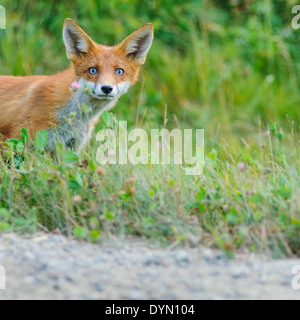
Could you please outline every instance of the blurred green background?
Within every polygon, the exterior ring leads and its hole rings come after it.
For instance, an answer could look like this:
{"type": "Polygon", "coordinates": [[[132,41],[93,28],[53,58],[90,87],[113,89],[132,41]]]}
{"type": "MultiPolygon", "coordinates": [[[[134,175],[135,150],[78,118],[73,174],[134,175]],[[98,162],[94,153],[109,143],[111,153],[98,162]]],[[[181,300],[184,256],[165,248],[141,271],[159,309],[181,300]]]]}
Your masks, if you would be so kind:
{"type": "Polygon", "coordinates": [[[98,43],[110,45],[116,44],[145,22],[152,22],[155,27],[155,40],[147,61],[142,71],[140,81],[127,96],[123,97],[114,111],[121,120],[127,119],[130,123],[135,124],[137,120],[152,126],[162,125],[166,107],[170,126],[176,126],[205,128],[209,137],[224,136],[233,141],[245,136],[251,131],[257,131],[259,122],[264,127],[268,121],[278,122],[285,127],[287,114],[291,119],[298,120],[300,59],[300,31],[293,30],[291,26],[292,15],[291,10],[298,0],[185,0],[112,0],[108,1],[92,0],[71,0],[57,1],[27,0],[13,1],[4,0],[0,2],[6,9],[7,17],[7,30],[0,30],[0,74],[28,75],[33,74],[51,74],[68,67],[69,63],[65,55],[65,50],[62,38],[62,27],[65,18],[72,17],[98,43]]]}

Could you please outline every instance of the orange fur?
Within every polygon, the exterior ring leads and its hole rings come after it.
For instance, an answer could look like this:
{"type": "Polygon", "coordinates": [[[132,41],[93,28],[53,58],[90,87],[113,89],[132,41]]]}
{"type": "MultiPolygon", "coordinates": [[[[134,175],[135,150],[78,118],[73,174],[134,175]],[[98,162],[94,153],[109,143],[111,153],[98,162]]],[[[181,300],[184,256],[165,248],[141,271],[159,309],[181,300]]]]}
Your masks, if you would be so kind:
{"type": "Polygon", "coordinates": [[[43,129],[47,129],[56,123],[55,113],[57,108],[62,108],[70,98],[72,94],[70,90],[70,84],[77,78],[72,67],[65,71],[52,76],[37,76],[23,77],[1,76],[0,79],[0,133],[6,138],[19,138],[21,129],[26,128],[31,135],[43,129]]]}

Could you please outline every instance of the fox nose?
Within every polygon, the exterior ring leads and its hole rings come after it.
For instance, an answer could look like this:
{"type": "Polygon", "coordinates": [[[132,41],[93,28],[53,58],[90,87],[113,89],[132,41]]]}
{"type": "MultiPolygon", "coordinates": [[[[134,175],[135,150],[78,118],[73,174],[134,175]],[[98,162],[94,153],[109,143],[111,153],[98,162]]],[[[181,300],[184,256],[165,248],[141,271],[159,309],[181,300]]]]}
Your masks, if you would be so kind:
{"type": "Polygon", "coordinates": [[[113,87],[109,86],[103,86],[102,85],[101,90],[107,95],[113,91],[113,87]]]}

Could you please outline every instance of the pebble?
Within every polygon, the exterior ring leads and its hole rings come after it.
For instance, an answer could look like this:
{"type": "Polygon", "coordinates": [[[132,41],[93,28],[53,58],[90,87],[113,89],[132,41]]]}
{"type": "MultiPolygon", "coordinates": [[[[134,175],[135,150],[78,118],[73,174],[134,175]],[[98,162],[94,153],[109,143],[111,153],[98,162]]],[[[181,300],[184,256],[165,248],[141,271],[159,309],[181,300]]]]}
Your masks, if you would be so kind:
{"type": "Polygon", "coordinates": [[[231,277],[237,279],[242,278],[246,278],[248,276],[249,272],[245,267],[238,267],[234,268],[231,272],[231,277]]]}
{"type": "Polygon", "coordinates": [[[158,266],[162,264],[162,260],[161,257],[155,254],[151,254],[153,255],[148,255],[146,259],[145,264],[147,266],[155,265],[158,266]]]}
{"type": "Polygon", "coordinates": [[[176,257],[176,261],[180,263],[188,263],[190,262],[189,257],[186,251],[181,250],[177,253],[176,257]]]}

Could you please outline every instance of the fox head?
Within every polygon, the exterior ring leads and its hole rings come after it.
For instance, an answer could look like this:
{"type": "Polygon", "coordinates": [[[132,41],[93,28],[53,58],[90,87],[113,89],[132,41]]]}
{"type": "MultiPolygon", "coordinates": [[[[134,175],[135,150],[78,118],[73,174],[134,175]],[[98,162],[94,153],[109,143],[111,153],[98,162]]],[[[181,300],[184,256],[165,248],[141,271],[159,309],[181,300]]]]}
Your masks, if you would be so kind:
{"type": "Polygon", "coordinates": [[[152,24],[145,24],[116,46],[110,47],[95,43],[72,19],[66,19],[64,24],[63,33],[63,37],[66,48],[67,57],[72,63],[81,85],[88,88],[89,93],[93,99],[97,99],[106,101],[118,99],[123,94],[127,92],[130,86],[136,82],[138,78],[140,66],[144,64],[147,55],[153,40],[153,28],[152,24]]]}

